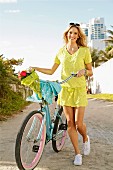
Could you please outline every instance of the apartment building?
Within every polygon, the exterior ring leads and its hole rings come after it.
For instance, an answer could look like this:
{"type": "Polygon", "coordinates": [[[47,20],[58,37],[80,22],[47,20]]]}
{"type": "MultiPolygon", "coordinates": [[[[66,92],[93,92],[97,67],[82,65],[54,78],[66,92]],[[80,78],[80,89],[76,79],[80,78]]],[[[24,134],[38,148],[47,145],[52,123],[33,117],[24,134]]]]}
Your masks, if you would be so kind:
{"type": "Polygon", "coordinates": [[[106,27],[104,23],[104,18],[103,18],[97,17],[99,18],[93,18],[89,20],[89,23],[85,24],[81,24],[81,26],[83,30],[87,37],[87,42],[89,47],[100,50],[104,50],[106,46],[106,44],[104,40],[105,38],[106,40],[106,27]]]}

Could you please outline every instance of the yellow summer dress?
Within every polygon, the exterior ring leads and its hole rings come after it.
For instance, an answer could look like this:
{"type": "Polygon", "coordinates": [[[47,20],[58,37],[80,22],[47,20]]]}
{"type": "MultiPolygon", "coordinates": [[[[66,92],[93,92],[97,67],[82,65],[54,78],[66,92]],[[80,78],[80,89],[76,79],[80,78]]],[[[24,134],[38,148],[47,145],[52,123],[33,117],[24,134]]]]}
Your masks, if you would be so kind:
{"type": "MultiPolygon", "coordinates": [[[[85,69],[85,65],[92,62],[92,60],[89,48],[87,47],[81,47],[73,54],[72,55],[67,51],[66,46],[65,46],[61,48],[55,58],[54,62],[62,66],[61,73],[61,80],[63,80],[70,76],[72,72],[77,73],[79,70],[84,69],[85,69]]],[[[74,77],[67,82],[63,84],[62,85],[62,89],[58,97],[58,104],[59,104],[63,106],[69,106],[73,107],[86,106],[88,103],[87,98],[86,85],[86,81],[85,76],[80,76],[82,77],[74,77]]]]}

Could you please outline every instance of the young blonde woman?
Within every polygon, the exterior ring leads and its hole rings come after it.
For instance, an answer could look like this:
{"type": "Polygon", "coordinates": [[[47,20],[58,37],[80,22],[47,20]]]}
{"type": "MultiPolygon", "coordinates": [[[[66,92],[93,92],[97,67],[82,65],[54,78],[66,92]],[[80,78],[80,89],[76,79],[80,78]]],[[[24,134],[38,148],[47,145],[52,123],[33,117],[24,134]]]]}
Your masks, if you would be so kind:
{"type": "Polygon", "coordinates": [[[62,68],[61,71],[61,80],[63,80],[67,78],[72,72],[77,73],[77,77],[74,77],[67,82],[62,85],[62,89],[59,95],[58,99],[58,103],[63,106],[63,108],[65,115],[67,119],[68,128],[68,132],[69,136],[74,148],[75,154],[74,164],[77,165],[82,165],[82,157],[78,144],[78,132],[82,135],[83,139],[83,154],[85,155],[89,155],[90,151],[90,139],[88,135],[87,134],[86,126],[84,122],[83,123],[84,118],[85,108],[86,107],[88,103],[87,101],[86,84],[85,76],[92,76],[93,72],[92,71],[92,65],[91,63],[92,61],[89,49],[86,44],[86,37],[82,31],[79,24],[71,23],[70,23],[68,28],[67,29],[64,33],[63,37],[65,42],[65,44],[58,52],[55,58],[52,68],[48,69],[47,68],[31,67],[34,69],[45,74],[52,75],[56,70],[61,63],[62,68]]]}

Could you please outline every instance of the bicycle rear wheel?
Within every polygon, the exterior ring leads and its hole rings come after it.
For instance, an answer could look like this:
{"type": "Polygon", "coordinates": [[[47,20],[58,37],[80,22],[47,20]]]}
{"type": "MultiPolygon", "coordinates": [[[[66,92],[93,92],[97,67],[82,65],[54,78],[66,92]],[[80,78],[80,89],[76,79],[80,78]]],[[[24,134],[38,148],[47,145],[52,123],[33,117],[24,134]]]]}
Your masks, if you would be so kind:
{"type": "Polygon", "coordinates": [[[58,115],[56,118],[54,125],[53,133],[52,138],[52,146],[54,151],[57,152],[61,151],[61,150],[63,147],[65,143],[65,141],[67,134],[67,122],[65,116],[63,112],[63,108],[61,106],[58,112],[61,117],[61,119],[58,115]]]}
{"type": "Polygon", "coordinates": [[[38,111],[32,111],[25,119],[17,135],[15,147],[15,157],[18,168],[22,170],[30,170],[34,169],[39,162],[42,155],[45,143],[46,137],[46,128],[45,123],[42,130],[42,132],[38,141],[36,140],[39,133],[40,128],[42,123],[43,117],[42,113],[38,111]]]}

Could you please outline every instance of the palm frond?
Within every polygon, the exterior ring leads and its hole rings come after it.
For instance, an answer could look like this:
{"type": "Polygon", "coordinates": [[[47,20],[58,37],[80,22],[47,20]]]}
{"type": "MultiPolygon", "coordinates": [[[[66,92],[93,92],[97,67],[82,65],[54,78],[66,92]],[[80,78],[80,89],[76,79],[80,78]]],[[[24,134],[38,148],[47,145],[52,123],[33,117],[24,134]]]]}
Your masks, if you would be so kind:
{"type": "Polygon", "coordinates": [[[107,39],[103,41],[106,41],[104,42],[112,43],[113,45],[113,40],[111,39],[107,39]]]}
{"type": "Polygon", "coordinates": [[[108,52],[108,56],[109,55],[113,56],[113,48],[108,52]]]}
{"type": "Polygon", "coordinates": [[[108,33],[112,35],[113,35],[113,31],[111,30],[107,30],[108,33]]]}
{"type": "Polygon", "coordinates": [[[113,36],[109,36],[107,37],[111,40],[113,40],[113,36]]]}

